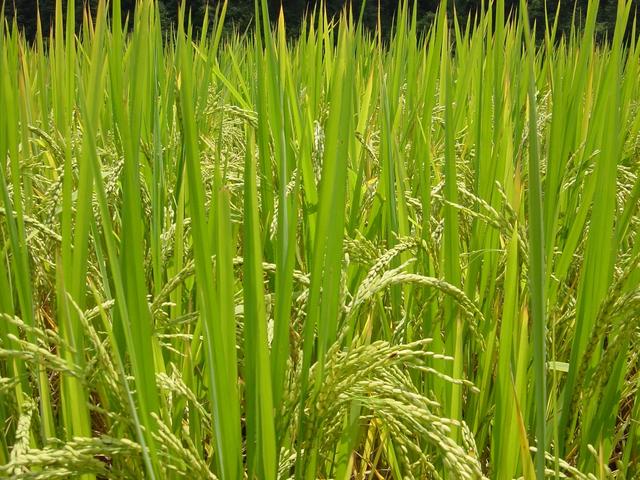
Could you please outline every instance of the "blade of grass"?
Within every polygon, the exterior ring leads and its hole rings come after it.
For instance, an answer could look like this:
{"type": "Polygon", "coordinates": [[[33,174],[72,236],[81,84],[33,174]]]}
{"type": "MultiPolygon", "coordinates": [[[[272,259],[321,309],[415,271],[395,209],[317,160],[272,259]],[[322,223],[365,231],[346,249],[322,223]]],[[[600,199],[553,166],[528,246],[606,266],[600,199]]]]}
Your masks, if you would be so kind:
{"type": "Polygon", "coordinates": [[[536,417],[536,443],[538,450],[535,461],[536,467],[536,479],[541,480],[545,478],[546,422],[547,389],[546,382],[546,353],[545,272],[543,210],[543,202],[541,186],[540,152],[537,127],[538,123],[536,88],[535,50],[533,34],[530,30],[526,3],[520,0],[520,9],[527,51],[528,75],[529,150],[528,165],[528,208],[529,222],[528,226],[529,246],[529,290],[531,314],[533,325],[533,365],[535,382],[534,398],[536,417]]]}

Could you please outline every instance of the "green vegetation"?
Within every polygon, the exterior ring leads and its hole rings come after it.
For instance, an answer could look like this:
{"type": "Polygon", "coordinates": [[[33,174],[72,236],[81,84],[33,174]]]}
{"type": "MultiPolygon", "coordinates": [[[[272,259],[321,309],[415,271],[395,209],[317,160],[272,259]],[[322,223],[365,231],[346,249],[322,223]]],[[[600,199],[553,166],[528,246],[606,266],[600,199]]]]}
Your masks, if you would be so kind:
{"type": "MultiPolygon", "coordinates": [[[[350,5],[365,28],[372,30],[381,29],[383,38],[388,39],[401,4],[398,0],[323,0],[328,16],[337,16],[346,5],[350,5]]],[[[10,20],[15,16],[19,26],[29,41],[35,38],[39,18],[44,32],[48,33],[55,20],[55,0],[6,0],[4,4],[5,14],[10,20]]],[[[526,0],[527,12],[531,22],[544,26],[548,13],[559,13],[557,28],[559,32],[569,32],[573,23],[584,25],[589,0],[526,0]]],[[[304,17],[318,7],[321,2],[317,0],[266,0],[267,7],[273,20],[277,18],[281,6],[285,10],[287,34],[296,38],[301,32],[300,27],[304,17]]],[[[225,19],[225,29],[230,31],[234,28],[244,31],[254,27],[254,0],[233,0],[227,4],[225,19]]],[[[195,33],[204,24],[210,25],[217,19],[205,15],[207,8],[214,9],[222,5],[224,0],[188,0],[186,16],[192,20],[195,33]]],[[[617,0],[602,0],[598,9],[595,29],[598,38],[613,34],[617,15],[617,0]]],[[[410,0],[409,5],[416,8],[416,18],[418,29],[422,31],[433,23],[441,0],[410,0]]],[[[478,0],[448,0],[447,7],[449,15],[456,13],[462,25],[481,12],[483,2],[478,0]]],[[[167,32],[178,25],[181,0],[157,0],[162,28],[167,32]]],[[[86,7],[95,13],[100,0],[75,0],[76,30],[80,32],[82,25],[82,10],[86,7]]],[[[134,15],[136,0],[120,0],[122,16],[134,15]]],[[[631,5],[630,17],[640,21],[640,0],[628,0],[631,5]]],[[[519,0],[504,0],[505,9],[517,11],[519,7],[519,0]]],[[[63,9],[68,0],[62,0],[63,9]]]]}
{"type": "Polygon", "coordinates": [[[640,45],[628,33],[631,2],[619,0],[614,32],[606,43],[596,43],[598,2],[590,1],[583,26],[562,36],[553,15],[533,28],[523,0],[516,17],[507,15],[503,0],[484,6],[476,20],[463,26],[442,7],[428,32],[421,33],[415,11],[401,5],[390,41],[366,30],[349,10],[333,20],[319,9],[296,40],[287,40],[284,16],[270,24],[267,1],[256,4],[254,30],[248,35],[223,35],[225,4],[194,35],[182,9],[175,33],[162,32],[159,4],[142,0],[126,28],[119,0],[83,15],[81,34],[74,35],[76,9],[57,1],[55,28],[50,37],[39,28],[32,43],[8,20],[0,16],[0,451],[0,477],[17,479],[180,478],[242,479],[531,478],[625,479],[640,476],[640,45]]]}

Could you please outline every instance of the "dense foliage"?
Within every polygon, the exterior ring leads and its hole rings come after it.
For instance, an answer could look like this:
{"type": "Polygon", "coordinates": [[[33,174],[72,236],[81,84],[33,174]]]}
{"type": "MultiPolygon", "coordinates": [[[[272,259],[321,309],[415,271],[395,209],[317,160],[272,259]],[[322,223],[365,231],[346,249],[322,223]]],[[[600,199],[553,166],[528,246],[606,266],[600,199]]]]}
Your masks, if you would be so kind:
{"type": "MultiPolygon", "coordinates": [[[[342,0],[326,0],[324,4],[330,16],[339,13],[347,2],[351,5],[356,15],[362,14],[363,24],[374,31],[377,26],[379,15],[384,37],[389,35],[400,4],[397,0],[356,0],[349,2],[342,0]]],[[[545,13],[554,18],[558,12],[559,32],[568,32],[573,21],[578,25],[583,25],[587,10],[588,0],[527,0],[530,20],[540,26],[545,25],[545,13]]],[[[53,22],[55,1],[21,0],[9,0],[4,2],[6,15],[10,17],[16,16],[19,25],[26,33],[27,38],[35,38],[38,13],[45,32],[48,32],[53,22]]],[[[267,0],[271,17],[276,18],[281,6],[284,10],[289,34],[297,35],[304,16],[319,6],[319,0],[267,0]]],[[[254,0],[230,0],[227,7],[226,24],[229,29],[233,27],[244,30],[252,25],[254,14],[254,0]]],[[[601,0],[596,25],[596,30],[600,36],[612,32],[615,25],[617,0],[601,0]]],[[[221,6],[222,0],[186,0],[187,9],[195,26],[201,26],[208,6],[212,11],[221,6]]],[[[174,28],[177,23],[181,0],[159,0],[160,18],[164,29],[174,28]]],[[[418,16],[418,28],[427,28],[432,22],[441,0],[415,0],[418,16]]],[[[448,7],[451,14],[455,11],[463,23],[469,18],[479,13],[481,0],[451,0],[448,7]]],[[[80,28],[82,7],[88,6],[95,12],[98,0],[75,0],[77,27],[80,28]]],[[[136,0],[123,0],[120,2],[124,18],[134,12],[136,0]]],[[[507,11],[517,11],[519,0],[504,0],[507,11]]],[[[639,14],[640,0],[631,0],[632,9],[631,13],[632,17],[639,14]]],[[[63,0],[64,9],[68,0],[63,0]]]]}
{"type": "Polygon", "coordinates": [[[223,18],[214,19],[197,34],[186,30],[180,14],[174,31],[162,30],[163,7],[149,0],[140,2],[130,25],[124,27],[118,0],[109,18],[103,1],[76,26],[76,9],[56,3],[54,35],[28,40],[0,15],[0,339],[0,477],[19,480],[65,478],[316,479],[451,479],[574,478],[582,480],[640,477],[640,42],[624,39],[632,3],[619,1],[611,42],[596,44],[598,4],[590,2],[582,28],[562,39],[551,23],[537,43],[523,3],[518,17],[506,18],[502,0],[465,30],[442,8],[422,36],[417,13],[403,5],[392,36],[366,30],[346,13],[334,21],[321,12],[292,39],[281,16],[270,23],[267,3],[261,3],[261,20],[248,34],[224,33],[223,18]]]}

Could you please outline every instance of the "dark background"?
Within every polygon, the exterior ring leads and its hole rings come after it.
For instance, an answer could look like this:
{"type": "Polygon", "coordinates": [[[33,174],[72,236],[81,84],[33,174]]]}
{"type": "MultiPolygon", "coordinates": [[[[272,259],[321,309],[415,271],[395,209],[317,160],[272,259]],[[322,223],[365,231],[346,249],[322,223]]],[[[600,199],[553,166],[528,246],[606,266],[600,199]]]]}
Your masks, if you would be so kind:
{"type": "MultiPolygon", "coordinates": [[[[14,17],[28,39],[33,39],[36,31],[36,16],[38,7],[45,35],[52,26],[56,0],[4,0],[6,17],[11,21],[14,17]]],[[[306,10],[311,9],[319,2],[310,0],[268,0],[272,19],[276,17],[281,4],[284,10],[290,35],[296,35],[306,10]]],[[[370,0],[364,4],[363,20],[366,27],[375,28],[379,3],[384,36],[389,34],[398,5],[398,0],[370,0]]],[[[226,22],[230,31],[234,27],[242,31],[252,24],[255,0],[229,0],[226,22]]],[[[559,24],[560,31],[568,32],[575,8],[577,24],[585,16],[588,0],[562,0],[561,5],[559,24]]],[[[601,0],[597,28],[599,37],[604,38],[613,31],[616,16],[617,0],[601,0]]],[[[185,0],[196,31],[202,23],[206,5],[212,10],[222,2],[216,0],[185,0]]],[[[178,10],[181,0],[159,0],[163,27],[168,30],[177,22],[178,10]]],[[[421,26],[429,26],[440,0],[416,0],[418,11],[418,20],[421,26]]],[[[449,0],[449,8],[456,11],[462,23],[480,6],[480,0],[449,0]]],[[[545,0],[527,0],[531,20],[542,26],[545,20],[545,0]]],[[[76,19],[78,29],[81,24],[83,5],[95,9],[98,0],[76,0],[76,19]]],[[[329,15],[338,13],[347,2],[343,0],[325,0],[329,15]]],[[[135,6],[135,0],[120,0],[124,14],[131,14],[135,6]]],[[[634,17],[640,19],[637,13],[640,0],[632,0],[630,26],[634,17]]],[[[555,12],[560,0],[546,0],[547,8],[552,16],[555,12]]],[[[364,0],[352,0],[353,11],[356,16],[360,13],[364,0]]],[[[508,10],[516,8],[520,0],[504,0],[508,10]]],[[[64,9],[66,9],[66,0],[62,0],[64,9]]]]}

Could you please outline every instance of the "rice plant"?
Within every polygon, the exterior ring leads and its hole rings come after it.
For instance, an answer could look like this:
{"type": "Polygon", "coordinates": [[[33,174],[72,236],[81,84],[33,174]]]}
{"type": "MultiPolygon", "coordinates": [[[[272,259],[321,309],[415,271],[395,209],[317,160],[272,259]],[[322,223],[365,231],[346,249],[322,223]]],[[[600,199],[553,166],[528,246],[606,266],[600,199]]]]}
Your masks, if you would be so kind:
{"type": "Polygon", "coordinates": [[[530,25],[524,0],[517,12],[505,9],[504,0],[484,3],[480,14],[462,23],[442,4],[428,31],[418,29],[417,10],[401,5],[390,40],[364,29],[350,9],[331,19],[321,7],[309,14],[296,39],[287,39],[284,14],[269,20],[267,2],[256,2],[253,29],[242,33],[223,30],[226,5],[208,13],[203,29],[195,34],[183,5],[176,31],[163,30],[156,2],[140,0],[133,18],[121,18],[119,0],[84,14],[82,31],[76,34],[73,3],[57,1],[55,27],[28,43],[15,24],[0,17],[0,475],[14,479],[83,478],[335,479],[634,478],[640,474],[640,53],[634,25],[627,26],[631,1],[619,0],[616,30],[611,38],[595,42],[598,1],[591,0],[584,25],[560,37],[553,11],[544,25],[530,25]]]}

